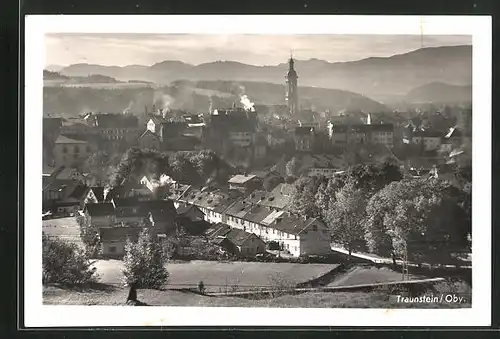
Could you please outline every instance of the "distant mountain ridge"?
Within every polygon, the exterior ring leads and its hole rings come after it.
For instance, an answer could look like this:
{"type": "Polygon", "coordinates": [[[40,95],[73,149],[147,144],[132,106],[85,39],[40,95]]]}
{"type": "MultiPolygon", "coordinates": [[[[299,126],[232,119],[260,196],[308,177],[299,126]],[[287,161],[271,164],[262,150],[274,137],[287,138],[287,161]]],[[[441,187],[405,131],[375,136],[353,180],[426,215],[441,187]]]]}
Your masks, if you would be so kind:
{"type": "Polygon", "coordinates": [[[417,103],[421,102],[436,103],[461,102],[472,102],[472,85],[460,86],[447,84],[439,82],[434,82],[412,89],[404,98],[405,102],[417,103]]]}
{"type": "MultiPolygon", "coordinates": [[[[295,67],[299,76],[299,85],[337,89],[363,94],[372,97],[380,95],[405,95],[414,88],[431,83],[439,82],[452,85],[465,86],[472,84],[472,46],[468,45],[454,46],[430,47],[388,57],[372,57],[356,61],[331,63],[320,59],[296,60],[295,67]]],[[[192,81],[211,80],[250,81],[283,84],[287,66],[286,62],[273,66],[256,66],[233,61],[216,61],[197,65],[193,65],[178,61],[166,60],[151,66],[137,65],[123,66],[106,66],[90,64],[79,64],[71,65],[60,70],[61,74],[69,76],[86,76],[90,74],[102,74],[124,82],[132,79],[149,81],[162,84],[167,84],[176,80],[183,79],[192,81]]]]}

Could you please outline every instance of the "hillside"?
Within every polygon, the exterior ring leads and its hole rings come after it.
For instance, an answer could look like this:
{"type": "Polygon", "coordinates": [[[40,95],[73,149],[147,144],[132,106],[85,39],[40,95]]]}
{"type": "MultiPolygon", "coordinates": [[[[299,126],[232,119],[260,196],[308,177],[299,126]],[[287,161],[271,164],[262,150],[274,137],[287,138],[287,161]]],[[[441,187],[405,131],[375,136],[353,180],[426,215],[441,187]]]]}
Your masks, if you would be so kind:
{"type": "Polygon", "coordinates": [[[91,74],[87,76],[69,76],[61,74],[60,72],[52,71],[45,69],[43,72],[43,78],[45,85],[49,86],[56,83],[59,85],[64,84],[72,85],[77,84],[100,84],[119,83],[121,82],[112,77],[107,76],[98,74],[91,74]]]}
{"type": "MultiPolygon", "coordinates": [[[[69,116],[74,116],[84,112],[92,111],[111,112],[120,112],[127,108],[132,112],[143,114],[146,105],[150,110],[153,103],[158,107],[180,109],[191,111],[206,112],[209,108],[211,99],[213,108],[223,108],[231,107],[234,102],[239,102],[239,94],[246,94],[250,100],[257,104],[272,105],[285,103],[285,89],[283,85],[268,83],[221,81],[202,81],[197,83],[186,81],[177,81],[171,86],[165,86],[154,88],[147,86],[132,88],[97,88],[90,86],[68,87],[44,87],[44,112],[69,116]]],[[[387,111],[387,107],[364,96],[351,92],[322,88],[300,87],[301,104],[306,108],[313,108],[317,110],[329,109],[334,112],[342,110],[387,111]]]]}
{"type": "MultiPolygon", "coordinates": [[[[331,63],[323,60],[313,59],[296,61],[296,69],[299,75],[299,85],[332,88],[359,93],[375,98],[382,95],[404,95],[414,88],[430,83],[439,82],[455,85],[470,85],[472,81],[472,45],[423,48],[408,53],[386,57],[369,58],[356,61],[331,63]]],[[[90,74],[100,74],[112,77],[122,81],[127,81],[131,79],[143,80],[166,84],[178,79],[184,79],[192,81],[209,80],[223,80],[264,82],[278,84],[283,84],[287,63],[271,66],[255,66],[232,61],[218,61],[196,65],[192,65],[177,61],[166,61],[150,66],[138,65],[133,65],[121,67],[115,66],[104,66],[92,64],[79,64],[71,65],[62,69],[61,73],[68,76],[86,76],[90,74]]]]}
{"type": "Polygon", "coordinates": [[[437,82],[433,82],[413,89],[404,97],[404,101],[411,103],[439,103],[462,102],[472,102],[472,86],[460,86],[437,82]]]}

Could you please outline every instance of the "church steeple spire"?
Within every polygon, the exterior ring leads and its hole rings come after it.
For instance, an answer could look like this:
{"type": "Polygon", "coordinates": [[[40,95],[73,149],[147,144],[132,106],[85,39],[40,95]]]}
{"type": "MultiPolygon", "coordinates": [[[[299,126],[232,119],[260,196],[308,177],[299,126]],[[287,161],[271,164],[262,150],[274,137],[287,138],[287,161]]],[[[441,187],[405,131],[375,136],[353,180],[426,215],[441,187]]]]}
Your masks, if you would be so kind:
{"type": "Polygon", "coordinates": [[[298,103],[297,82],[298,76],[294,68],[294,63],[293,54],[291,50],[290,55],[289,64],[289,68],[286,77],[287,91],[286,95],[286,99],[288,103],[288,108],[289,112],[292,116],[297,114],[298,107],[298,103]]]}

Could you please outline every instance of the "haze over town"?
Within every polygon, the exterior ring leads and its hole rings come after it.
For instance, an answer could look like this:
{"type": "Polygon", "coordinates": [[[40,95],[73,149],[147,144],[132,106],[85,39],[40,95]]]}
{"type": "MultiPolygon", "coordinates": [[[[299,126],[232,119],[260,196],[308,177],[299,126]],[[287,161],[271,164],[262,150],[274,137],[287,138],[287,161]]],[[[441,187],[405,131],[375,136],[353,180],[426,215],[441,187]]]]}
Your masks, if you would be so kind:
{"type": "Polygon", "coordinates": [[[472,67],[471,37],[465,36],[355,36],[343,35],[313,36],[52,34],[46,37],[46,68],[43,73],[43,225],[44,301],[49,304],[223,306],[262,307],[265,303],[287,307],[362,307],[393,308],[410,306],[395,298],[395,293],[458,295],[462,298],[418,307],[471,307],[472,67]],[[81,293],[59,287],[58,283],[74,286],[94,286],[81,293]],[[59,262],[62,255],[71,257],[75,265],[59,262]]]}

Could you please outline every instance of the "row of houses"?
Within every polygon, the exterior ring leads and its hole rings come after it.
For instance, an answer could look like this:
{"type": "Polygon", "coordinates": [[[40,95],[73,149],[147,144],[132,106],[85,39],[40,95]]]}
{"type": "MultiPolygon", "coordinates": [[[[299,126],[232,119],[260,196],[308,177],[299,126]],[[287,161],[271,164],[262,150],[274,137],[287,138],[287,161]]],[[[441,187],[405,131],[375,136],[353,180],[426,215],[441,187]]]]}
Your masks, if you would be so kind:
{"type": "Polygon", "coordinates": [[[328,228],[319,218],[310,218],[294,215],[288,210],[292,197],[292,190],[291,185],[282,183],[270,192],[255,190],[248,194],[233,191],[229,193],[219,191],[210,191],[190,187],[180,196],[176,199],[175,204],[184,204],[196,206],[203,212],[205,220],[212,224],[221,224],[226,225],[232,229],[236,229],[253,234],[266,243],[273,242],[277,243],[283,251],[295,257],[310,255],[325,254],[330,252],[330,236],[328,228]]]}

